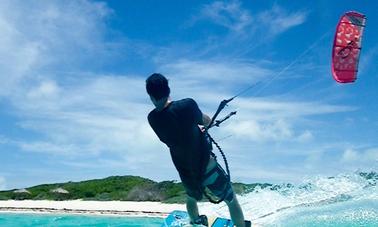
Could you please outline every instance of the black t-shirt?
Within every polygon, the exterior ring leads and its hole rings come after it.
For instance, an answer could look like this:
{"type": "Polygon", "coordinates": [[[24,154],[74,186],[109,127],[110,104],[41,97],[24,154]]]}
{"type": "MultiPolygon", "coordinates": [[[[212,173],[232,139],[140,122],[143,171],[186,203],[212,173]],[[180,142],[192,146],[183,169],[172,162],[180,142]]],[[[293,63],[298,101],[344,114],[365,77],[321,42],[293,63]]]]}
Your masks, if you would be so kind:
{"type": "Polygon", "coordinates": [[[169,147],[172,160],[178,172],[183,183],[187,186],[197,187],[210,157],[210,148],[205,136],[198,127],[198,124],[203,124],[202,113],[198,107],[197,103],[192,99],[189,98],[171,102],[167,107],[160,111],[155,109],[150,112],[148,116],[148,120],[150,125],[161,141],[165,143],[169,147]]]}

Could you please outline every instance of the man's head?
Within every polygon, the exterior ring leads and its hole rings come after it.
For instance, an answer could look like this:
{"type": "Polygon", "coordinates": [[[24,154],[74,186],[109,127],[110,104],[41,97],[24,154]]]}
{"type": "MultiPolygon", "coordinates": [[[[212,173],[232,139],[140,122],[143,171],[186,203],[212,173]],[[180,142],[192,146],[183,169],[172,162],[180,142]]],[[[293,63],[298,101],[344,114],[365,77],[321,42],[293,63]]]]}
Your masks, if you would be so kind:
{"type": "Polygon", "coordinates": [[[157,73],[154,73],[147,78],[146,83],[146,90],[155,106],[159,105],[161,103],[165,103],[168,99],[170,93],[170,89],[168,84],[168,80],[161,74],[157,73]]]}

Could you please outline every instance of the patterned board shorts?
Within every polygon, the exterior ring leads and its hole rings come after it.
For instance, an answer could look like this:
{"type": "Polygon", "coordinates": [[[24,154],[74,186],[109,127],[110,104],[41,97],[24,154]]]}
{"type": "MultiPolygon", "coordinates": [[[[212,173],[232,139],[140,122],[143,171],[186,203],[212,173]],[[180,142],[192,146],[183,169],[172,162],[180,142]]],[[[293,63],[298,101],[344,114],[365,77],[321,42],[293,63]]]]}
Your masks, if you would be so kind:
{"type": "MultiPolygon", "coordinates": [[[[203,187],[207,187],[211,192],[212,193],[219,198],[223,197],[225,193],[224,201],[225,200],[226,202],[230,202],[233,200],[234,194],[231,184],[231,183],[226,173],[220,165],[212,158],[210,158],[209,164],[208,164],[202,185],[203,187]]],[[[202,198],[202,193],[197,190],[190,190],[188,187],[186,190],[188,195],[199,200],[203,199],[202,198]]]]}

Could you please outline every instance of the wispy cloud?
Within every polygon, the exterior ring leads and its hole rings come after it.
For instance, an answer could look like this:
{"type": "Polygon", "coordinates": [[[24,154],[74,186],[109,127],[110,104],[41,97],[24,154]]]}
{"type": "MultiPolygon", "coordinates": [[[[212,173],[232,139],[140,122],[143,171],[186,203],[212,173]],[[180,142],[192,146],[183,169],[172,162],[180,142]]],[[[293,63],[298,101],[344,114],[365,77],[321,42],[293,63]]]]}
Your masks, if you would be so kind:
{"type": "Polygon", "coordinates": [[[313,126],[308,118],[318,115],[326,115],[332,113],[348,112],[355,110],[355,107],[332,105],[322,103],[304,102],[294,102],[280,101],[272,99],[260,99],[256,98],[252,99],[239,98],[233,105],[236,106],[236,109],[240,110],[233,124],[225,127],[225,130],[239,137],[248,139],[255,142],[280,141],[287,141],[308,142],[314,138],[312,131],[313,126]]]}
{"type": "MultiPolygon", "coordinates": [[[[111,51],[104,37],[106,33],[105,20],[112,12],[104,3],[85,1],[72,2],[51,1],[47,3],[42,3],[37,1],[25,3],[21,1],[4,1],[0,7],[0,26],[2,35],[0,39],[0,55],[2,60],[0,64],[0,77],[2,84],[0,91],[0,96],[7,97],[21,119],[18,125],[25,129],[37,132],[42,132],[43,139],[39,141],[17,141],[21,148],[25,150],[61,154],[74,154],[78,151],[95,153],[109,145],[99,145],[106,139],[95,139],[91,142],[85,139],[92,137],[102,129],[105,133],[113,127],[117,133],[125,133],[115,126],[125,124],[126,120],[119,117],[114,120],[107,121],[107,113],[117,113],[122,107],[115,105],[125,96],[125,88],[107,84],[106,76],[102,81],[94,79],[86,81],[87,74],[79,73],[95,67],[110,58],[111,51]],[[105,89],[117,89],[118,100],[114,100],[110,90],[105,89]],[[98,97],[107,97],[101,104],[95,105],[98,97]],[[114,108],[108,112],[103,110],[110,107],[114,108]],[[81,80],[79,87],[73,84],[81,80]],[[102,127],[89,127],[94,125],[98,126],[103,122],[102,127]],[[104,60],[98,62],[99,57],[104,60]]],[[[130,79],[121,84],[127,87],[134,82],[130,79]]],[[[108,82],[116,84],[115,79],[108,82]]]]}
{"type": "Polygon", "coordinates": [[[287,101],[272,97],[273,98],[241,98],[234,103],[238,106],[238,108],[246,110],[255,113],[252,117],[258,119],[273,119],[277,117],[294,118],[306,116],[326,114],[342,112],[347,112],[356,110],[356,107],[351,106],[339,105],[333,105],[325,103],[304,100],[302,101],[287,101]]]}
{"type": "Polygon", "coordinates": [[[232,1],[217,1],[204,5],[198,12],[194,14],[187,27],[193,29],[197,29],[196,33],[202,33],[207,37],[206,41],[202,39],[197,42],[202,42],[201,47],[196,49],[194,54],[207,57],[211,56],[228,54],[233,59],[248,56],[255,50],[264,45],[270,43],[277,37],[286,31],[302,24],[307,20],[308,12],[303,10],[288,10],[278,4],[274,4],[270,9],[254,12],[244,6],[242,1],[234,0],[232,1]],[[202,31],[202,24],[207,24],[207,29],[202,31]]]}
{"type": "Polygon", "coordinates": [[[270,141],[274,140],[275,141],[287,140],[293,137],[293,131],[290,125],[285,121],[279,118],[279,120],[267,122],[260,122],[252,120],[243,120],[245,121],[239,120],[235,121],[233,124],[225,128],[227,130],[231,133],[237,137],[243,137],[255,142],[257,141],[259,142],[270,141]]]}
{"type": "Polygon", "coordinates": [[[233,0],[229,2],[217,1],[203,7],[200,13],[200,17],[209,19],[213,21],[214,23],[227,28],[234,32],[243,32],[249,26],[250,26],[253,21],[252,17],[249,11],[242,8],[241,2],[233,0]]]}
{"type": "Polygon", "coordinates": [[[68,154],[95,154],[101,152],[125,152],[139,149],[135,147],[145,139],[154,137],[145,119],[151,106],[144,91],[144,80],[127,77],[103,77],[86,81],[82,84],[71,87],[58,86],[53,82],[42,82],[33,89],[23,98],[18,99],[17,105],[25,120],[20,123],[23,128],[36,131],[43,132],[46,140],[51,142],[41,141],[29,144],[23,144],[22,148],[26,150],[43,152],[49,151],[53,153],[68,154]]]}
{"type": "Polygon", "coordinates": [[[0,77],[2,84],[0,91],[0,95],[12,95],[13,92],[20,92],[15,90],[20,84],[24,85],[40,78],[53,77],[58,76],[51,73],[52,68],[55,72],[61,70],[68,71],[82,67],[84,62],[92,62],[92,66],[95,61],[91,61],[98,55],[106,56],[109,50],[103,38],[104,28],[104,18],[112,12],[102,3],[95,3],[84,1],[67,2],[53,1],[45,2],[33,1],[29,2],[17,1],[3,1],[0,7],[0,30],[2,34],[0,41],[0,54],[1,58],[0,69],[0,77]]]}
{"type": "Polygon", "coordinates": [[[230,91],[228,89],[235,87],[239,87],[246,84],[251,84],[264,79],[273,73],[271,69],[267,67],[265,67],[263,63],[255,62],[231,61],[214,60],[200,61],[195,61],[184,59],[183,59],[162,65],[159,69],[160,71],[164,72],[176,80],[184,81],[186,83],[191,82],[196,83],[197,87],[202,87],[203,91],[211,89],[210,90],[221,88],[225,93],[230,91]],[[205,85],[208,89],[204,88],[205,85]]]}
{"type": "Polygon", "coordinates": [[[132,75],[103,75],[89,72],[96,71],[96,67],[112,60],[114,48],[105,37],[107,33],[106,18],[113,12],[104,3],[81,0],[73,2],[63,2],[57,1],[25,3],[21,1],[4,1],[0,7],[0,30],[2,34],[0,38],[0,79],[2,83],[0,90],[0,96],[7,99],[7,103],[18,121],[13,125],[36,137],[14,138],[0,138],[0,143],[18,147],[21,151],[43,153],[52,158],[61,157],[61,161],[77,157],[94,157],[106,154],[108,158],[121,156],[130,161],[129,166],[137,166],[143,150],[159,147],[160,143],[148,125],[146,115],[152,107],[144,91],[144,78],[138,78],[132,75]]]}
{"type": "Polygon", "coordinates": [[[343,153],[341,159],[341,161],[346,163],[353,164],[365,164],[369,163],[378,165],[378,148],[371,148],[362,150],[358,149],[347,148],[343,153]]]}
{"type": "Polygon", "coordinates": [[[269,32],[268,34],[269,36],[273,36],[281,33],[293,27],[303,24],[306,20],[307,16],[307,12],[299,11],[301,12],[287,12],[286,10],[279,6],[275,4],[270,10],[261,13],[257,16],[259,24],[261,22],[261,26],[265,26],[269,32]]]}
{"type": "Polygon", "coordinates": [[[255,33],[260,33],[259,35],[263,34],[264,38],[272,37],[284,32],[289,29],[304,23],[306,21],[308,12],[302,11],[289,12],[276,4],[273,5],[271,9],[254,14],[242,6],[242,2],[237,0],[232,1],[217,1],[204,6],[200,12],[199,16],[196,17],[195,21],[202,20],[208,20],[220,26],[227,28],[231,33],[235,33],[239,35],[246,35],[256,37],[255,33]]]}

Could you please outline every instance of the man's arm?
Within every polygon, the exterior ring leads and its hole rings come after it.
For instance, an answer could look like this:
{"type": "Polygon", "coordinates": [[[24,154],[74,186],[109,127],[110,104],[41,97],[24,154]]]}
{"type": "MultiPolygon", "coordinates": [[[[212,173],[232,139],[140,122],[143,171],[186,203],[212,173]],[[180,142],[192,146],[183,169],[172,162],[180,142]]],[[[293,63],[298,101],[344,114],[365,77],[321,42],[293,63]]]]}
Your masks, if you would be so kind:
{"type": "Polygon", "coordinates": [[[202,113],[197,104],[193,99],[188,99],[188,101],[190,104],[194,115],[195,121],[198,124],[203,126],[208,127],[211,122],[211,118],[207,115],[203,113],[202,113]]]}

